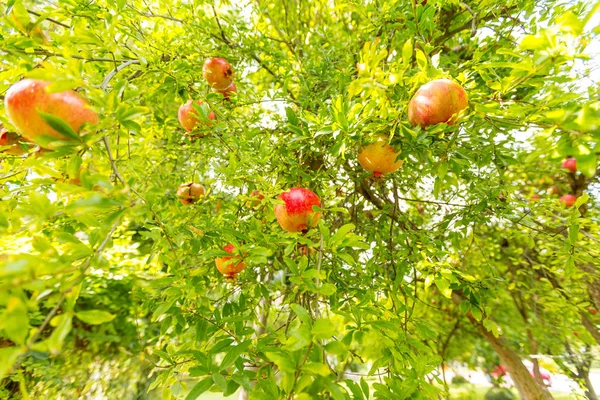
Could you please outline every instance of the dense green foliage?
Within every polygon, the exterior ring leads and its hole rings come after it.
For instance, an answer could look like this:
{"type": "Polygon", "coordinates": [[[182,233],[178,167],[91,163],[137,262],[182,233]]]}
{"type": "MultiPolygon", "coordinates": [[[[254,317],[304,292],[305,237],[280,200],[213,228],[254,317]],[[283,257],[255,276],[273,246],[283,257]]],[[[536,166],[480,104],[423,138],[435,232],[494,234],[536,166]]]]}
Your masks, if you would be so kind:
{"type": "MultiPolygon", "coordinates": [[[[524,359],[533,354],[568,355],[553,363],[586,387],[584,375],[600,342],[600,298],[600,237],[599,204],[600,104],[597,87],[590,78],[597,6],[584,2],[517,0],[340,1],[254,0],[243,2],[108,0],[8,1],[0,27],[0,94],[24,76],[55,82],[54,90],[77,89],[101,116],[99,125],[86,128],[82,143],[63,142],[53,150],[21,156],[0,154],[0,397],[63,398],[142,398],[150,391],[167,398],[194,398],[209,390],[231,394],[243,387],[252,399],[366,399],[429,399],[448,391],[441,367],[454,360],[490,370],[512,352],[524,359]],[[469,107],[458,124],[413,128],[407,120],[408,101],[422,84],[440,77],[452,78],[468,91],[469,107]],[[317,227],[304,235],[283,232],[272,213],[277,194],[294,186],[308,187],[321,197],[323,216],[317,227]],[[402,169],[377,181],[356,162],[359,149],[383,133],[401,153],[402,169]],[[211,56],[225,57],[234,68],[238,94],[229,101],[210,91],[201,73],[205,58],[211,56]],[[178,107],[190,98],[207,102],[218,123],[201,127],[202,137],[191,138],[177,122],[178,107]],[[214,266],[227,243],[234,243],[248,266],[234,282],[227,282],[214,266]],[[209,190],[199,203],[186,207],[177,200],[176,187],[194,180],[209,190]],[[554,186],[579,198],[576,205],[567,210],[549,190],[554,186]],[[566,156],[576,157],[579,172],[569,175],[559,166],[566,156]],[[252,205],[251,191],[258,189],[266,199],[252,205]]],[[[14,131],[1,106],[0,123],[14,131]]]]}

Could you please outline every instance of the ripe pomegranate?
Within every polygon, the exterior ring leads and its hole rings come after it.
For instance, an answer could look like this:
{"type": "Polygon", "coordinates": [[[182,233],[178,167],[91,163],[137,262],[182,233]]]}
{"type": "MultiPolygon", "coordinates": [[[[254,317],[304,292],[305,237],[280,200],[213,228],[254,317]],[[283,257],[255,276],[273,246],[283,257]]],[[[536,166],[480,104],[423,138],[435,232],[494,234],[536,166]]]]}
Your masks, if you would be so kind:
{"type": "Polygon", "coordinates": [[[208,58],[203,65],[203,75],[210,87],[219,90],[227,90],[233,82],[234,76],[234,72],[230,64],[224,58],[208,58]]]}
{"type": "Polygon", "coordinates": [[[375,177],[380,177],[381,175],[396,172],[402,165],[404,161],[395,159],[400,155],[401,151],[396,151],[394,147],[388,144],[387,138],[383,136],[379,136],[376,142],[365,146],[361,150],[358,155],[358,162],[366,169],[372,172],[375,177]]]}
{"type": "Polygon", "coordinates": [[[274,208],[276,217],[281,227],[288,232],[306,232],[311,227],[316,226],[321,217],[321,212],[315,212],[311,207],[316,206],[321,207],[321,202],[318,196],[313,192],[304,188],[291,188],[290,190],[281,194],[278,198],[283,200],[284,204],[276,204],[274,208]]]}
{"type": "Polygon", "coordinates": [[[190,182],[180,185],[177,190],[177,195],[182,205],[190,205],[198,201],[205,193],[205,189],[202,185],[195,183],[190,182]]]}
{"type": "Polygon", "coordinates": [[[451,125],[457,122],[458,114],[468,106],[468,98],[466,92],[460,85],[453,81],[448,79],[439,79],[430,82],[422,86],[416,93],[409,103],[408,110],[408,114],[409,122],[414,126],[420,125],[423,128],[440,123],[446,123],[451,125]]]}
{"type": "Polygon", "coordinates": [[[597,314],[597,310],[595,308],[591,307],[589,309],[588,307],[588,311],[591,315],[595,315],[597,314]]]}
{"type": "Polygon", "coordinates": [[[1,151],[4,153],[14,155],[20,155],[28,153],[22,146],[19,141],[20,136],[17,133],[9,132],[4,128],[0,126],[0,147],[9,146],[11,147],[1,151]]]}
{"type": "Polygon", "coordinates": [[[253,200],[250,201],[245,204],[247,205],[245,206],[254,208],[260,205],[263,199],[265,198],[263,194],[258,190],[253,190],[249,195],[253,200]]]}
{"type": "Polygon", "coordinates": [[[562,168],[567,170],[572,173],[576,173],[577,172],[577,168],[576,159],[574,158],[566,158],[562,163],[562,168]]]}
{"type": "Polygon", "coordinates": [[[230,101],[230,96],[231,96],[235,93],[237,93],[237,89],[235,83],[231,83],[231,85],[225,89],[221,90],[220,89],[212,88],[211,91],[217,93],[217,92],[222,94],[225,99],[230,101]]]}
{"type": "MultiPolygon", "coordinates": [[[[229,280],[232,280],[236,278],[238,273],[242,271],[247,265],[241,260],[243,259],[239,256],[226,256],[224,257],[218,257],[215,259],[215,263],[218,270],[220,272],[229,280]]],[[[234,254],[235,248],[234,244],[229,244],[223,247],[225,251],[230,254],[234,254]]]]}
{"type": "Polygon", "coordinates": [[[313,255],[316,251],[314,248],[310,248],[306,245],[299,245],[298,248],[298,253],[303,256],[313,255]]]}
{"type": "Polygon", "coordinates": [[[561,194],[560,193],[560,188],[558,186],[554,185],[549,190],[550,194],[555,195],[561,194]]]}
{"type": "MultiPolygon", "coordinates": [[[[203,122],[199,118],[197,110],[193,107],[193,100],[189,99],[185,104],[181,105],[178,111],[178,118],[180,123],[185,130],[189,132],[193,131],[197,127],[203,122]]],[[[206,117],[210,120],[214,120],[216,119],[214,111],[210,111],[206,117]]],[[[199,101],[195,101],[197,105],[202,106],[203,103],[199,101]]],[[[210,126],[210,123],[206,124],[210,126]]]]}
{"type": "Polygon", "coordinates": [[[68,140],[44,121],[38,113],[39,111],[50,114],[65,121],[75,132],[79,132],[84,124],[98,124],[98,114],[91,110],[87,101],[74,91],[68,90],[62,92],[50,93],[46,89],[52,82],[29,79],[24,79],[11,86],[6,93],[4,101],[7,115],[12,124],[20,131],[24,138],[34,142],[37,135],[47,135],[63,140],[68,140]]]}
{"type": "Polygon", "coordinates": [[[570,194],[568,194],[560,197],[560,202],[564,204],[566,208],[568,208],[572,207],[575,203],[577,199],[574,195],[570,194]]]}

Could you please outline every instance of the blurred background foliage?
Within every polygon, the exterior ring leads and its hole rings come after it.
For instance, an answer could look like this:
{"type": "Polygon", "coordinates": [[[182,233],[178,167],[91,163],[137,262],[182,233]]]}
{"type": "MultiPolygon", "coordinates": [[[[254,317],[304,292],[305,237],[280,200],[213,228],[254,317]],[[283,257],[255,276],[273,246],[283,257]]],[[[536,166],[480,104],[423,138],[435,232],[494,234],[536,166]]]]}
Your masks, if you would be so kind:
{"type": "MultiPolygon", "coordinates": [[[[101,118],[82,144],[39,153],[33,146],[26,155],[0,154],[0,396],[10,398],[196,398],[208,390],[258,399],[434,398],[449,393],[444,367],[455,361],[490,371],[501,362],[508,365],[525,398],[551,398],[542,383],[516,369],[516,361],[541,353],[555,358],[543,365],[578,381],[582,393],[593,399],[589,375],[600,340],[599,222],[597,208],[599,199],[600,105],[598,94],[598,5],[588,1],[479,0],[311,1],[292,0],[216,1],[74,0],[48,1],[9,0],[4,4],[0,35],[0,95],[23,76],[52,81],[56,90],[75,89],[88,99],[101,118]],[[420,85],[443,76],[459,82],[469,94],[469,107],[459,124],[417,129],[408,124],[407,105],[420,85]],[[305,235],[284,233],[273,216],[276,195],[294,186],[308,187],[320,196],[325,214],[318,227],[305,235]],[[356,162],[359,148],[383,133],[401,153],[402,169],[377,181],[356,162]],[[201,73],[206,57],[223,57],[233,65],[238,94],[229,101],[210,91],[201,73]],[[178,125],[177,108],[189,99],[205,101],[217,117],[216,125],[200,127],[202,137],[192,138],[178,125]],[[226,282],[213,264],[228,242],[242,249],[248,266],[235,282],[226,282]],[[192,181],[203,184],[209,192],[194,206],[182,206],[175,195],[178,185],[192,181]],[[577,158],[578,173],[568,173],[559,166],[565,157],[577,158]],[[580,200],[567,210],[557,198],[571,192],[580,200]],[[266,199],[253,205],[252,190],[260,190],[266,199]]],[[[2,106],[0,124],[14,131],[2,106]]]]}

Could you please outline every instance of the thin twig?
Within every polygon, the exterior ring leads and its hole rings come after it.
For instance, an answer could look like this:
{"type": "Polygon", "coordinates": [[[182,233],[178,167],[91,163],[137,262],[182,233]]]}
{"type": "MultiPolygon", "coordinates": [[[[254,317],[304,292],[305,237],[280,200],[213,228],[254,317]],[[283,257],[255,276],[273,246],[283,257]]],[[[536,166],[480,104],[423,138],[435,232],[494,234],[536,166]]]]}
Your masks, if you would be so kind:
{"type": "Polygon", "coordinates": [[[106,76],[102,83],[100,87],[103,91],[106,91],[109,82],[113,79],[115,75],[125,68],[131,65],[135,64],[139,64],[141,62],[138,60],[130,60],[118,66],[106,76]]]}
{"type": "Polygon", "coordinates": [[[15,53],[32,54],[41,56],[54,57],[58,57],[78,59],[90,62],[109,62],[113,63],[115,62],[119,63],[123,63],[133,60],[131,59],[120,59],[116,60],[109,58],[87,58],[82,56],[74,55],[65,56],[65,55],[44,50],[36,49],[31,52],[19,49],[10,49],[0,48],[0,52],[1,51],[8,53],[15,53]]]}
{"type": "MultiPolygon", "coordinates": [[[[55,24],[63,27],[68,29],[72,28],[70,26],[54,19],[50,18],[44,18],[44,20],[46,20],[55,24]]],[[[31,10],[27,10],[28,13],[35,16],[40,17],[42,17],[42,14],[35,12],[31,10]]]]}

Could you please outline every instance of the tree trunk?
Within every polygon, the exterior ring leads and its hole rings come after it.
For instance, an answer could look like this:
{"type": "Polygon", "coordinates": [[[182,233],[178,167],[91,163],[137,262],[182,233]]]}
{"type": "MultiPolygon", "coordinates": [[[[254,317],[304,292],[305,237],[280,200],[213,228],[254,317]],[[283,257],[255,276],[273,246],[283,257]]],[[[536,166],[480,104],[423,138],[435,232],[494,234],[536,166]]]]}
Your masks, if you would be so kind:
{"type": "Polygon", "coordinates": [[[520,357],[500,339],[496,337],[477,322],[475,321],[480,331],[486,340],[498,354],[503,365],[505,365],[519,393],[522,400],[546,400],[553,399],[552,395],[538,384],[521,361],[520,357]]]}
{"type": "Polygon", "coordinates": [[[578,267],[588,274],[588,278],[587,283],[589,293],[592,300],[597,310],[600,311],[600,278],[599,273],[594,265],[590,264],[582,264],[578,267]]]}
{"type": "MultiPolygon", "coordinates": [[[[600,346],[600,332],[589,318],[586,311],[581,310],[580,313],[582,319],[582,323],[588,331],[594,338],[600,346]]],[[[551,272],[542,268],[542,273],[540,276],[546,277],[551,283],[554,289],[556,289],[560,295],[568,301],[570,301],[570,297],[566,293],[557,280],[551,272]]],[[[590,289],[590,295],[592,295],[592,291],[590,289]]],[[[590,287],[588,284],[588,290],[590,287]]]]}
{"type": "Polygon", "coordinates": [[[585,396],[586,396],[588,400],[600,400],[594,389],[593,384],[590,379],[589,374],[589,370],[582,374],[580,372],[580,376],[581,376],[581,374],[585,384],[585,396]]]}
{"type": "MultiPolygon", "coordinates": [[[[472,315],[468,314],[467,317],[472,324],[476,327],[485,339],[497,353],[502,363],[507,369],[520,395],[521,400],[553,400],[553,397],[545,387],[542,388],[535,380],[527,369],[523,364],[520,357],[508,346],[502,338],[497,338],[482,325],[479,321],[475,320],[472,315]]],[[[455,304],[459,304],[464,299],[459,291],[453,291],[452,299],[455,304]]]]}
{"type": "Polygon", "coordinates": [[[582,318],[582,323],[584,326],[588,331],[594,338],[598,344],[599,346],[600,344],[600,332],[596,327],[594,324],[582,310],[581,314],[582,318]]]}
{"type": "MultiPolygon", "coordinates": [[[[259,339],[261,335],[265,332],[268,319],[268,316],[270,304],[269,298],[261,297],[258,306],[259,319],[255,325],[254,323],[254,328],[256,332],[256,338],[259,339]]],[[[249,394],[243,387],[241,387],[238,395],[237,400],[248,400],[249,394]]],[[[257,371],[257,367],[247,367],[244,369],[257,371]]],[[[271,274],[267,272],[265,281],[271,279],[271,274]]]]}

